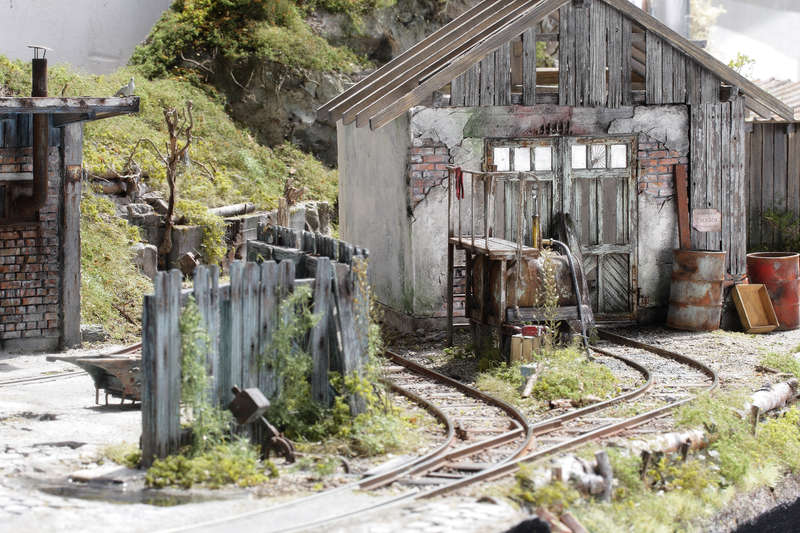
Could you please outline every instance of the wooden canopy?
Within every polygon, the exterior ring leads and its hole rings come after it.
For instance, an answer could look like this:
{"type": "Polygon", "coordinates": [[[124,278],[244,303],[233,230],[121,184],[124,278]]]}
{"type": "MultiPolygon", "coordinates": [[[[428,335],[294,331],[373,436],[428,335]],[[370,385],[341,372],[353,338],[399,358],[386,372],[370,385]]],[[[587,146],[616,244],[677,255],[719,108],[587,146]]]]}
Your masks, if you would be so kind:
{"type": "Polygon", "coordinates": [[[107,98],[87,97],[8,97],[0,98],[0,119],[5,115],[32,114],[53,114],[53,126],[58,127],[75,122],[97,120],[125,114],[135,113],[139,112],[140,99],[137,95],[127,97],[111,97],[107,98]]]}
{"type": "MultiPolygon", "coordinates": [[[[719,101],[719,84],[726,84],[743,95],[748,108],[764,117],[776,115],[790,121],[794,114],[792,109],[691,42],[626,0],[484,0],[321,107],[318,112],[320,118],[378,128],[392,121],[412,107],[429,100],[432,94],[466,73],[491,54],[501,52],[512,41],[532,32],[541,20],[560,9],[562,20],[559,41],[562,50],[569,46],[581,49],[574,64],[562,61],[558,102],[562,105],[601,105],[598,98],[575,98],[575,77],[593,76],[599,87],[590,87],[591,92],[602,95],[602,103],[609,106],[630,105],[633,98],[623,95],[612,102],[608,95],[610,88],[606,79],[622,79],[621,86],[630,93],[630,74],[611,72],[631,66],[647,73],[647,103],[709,103],[714,96],[719,101]],[[647,53],[658,53],[656,69],[643,68],[631,35],[632,26],[648,40],[647,53]],[[686,82],[679,99],[677,88],[673,89],[671,66],[674,61],[686,67],[676,77],[686,82]],[[589,46],[589,34],[599,20],[603,46],[589,46]],[[618,17],[623,32],[606,25],[613,17],[618,17]],[[578,24],[566,23],[565,18],[579,12],[590,13],[577,16],[578,24]],[[693,99],[691,83],[696,85],[699,96],[693,99]],[[563,84],[573,84],[572,93],[563,89],[563,84]],[[692,66],[698,74],[697,79],[684,80],[692,76],[692,66]],[[668,87],[669,98],[662,95],[662,87],[668,87]],[[617,61],[614,65],[605,61],[613,55],[617,61]],[[662,48],[669,61],[661,61],[662,48]],[[585,20],[587,26],[580,28],[580,20],[585,20]],[[613,31],[616,45],[611,45],[613,31]]],[[[526,77],[526,83],[533,79],[530,94],[535,92],[535,46],[532,73],[526,77]]],[[[481,105],[509,105],[513,102],[495,98],[490,104],[481,101],[481,105]]],[[[529,106],[537,101],[531,97],[522,99],[529,106]]],[[[462,105],[479,104],[467,98],[462,105]]],[[[500,74],[490,74],[498,80],[500,74]]]]}

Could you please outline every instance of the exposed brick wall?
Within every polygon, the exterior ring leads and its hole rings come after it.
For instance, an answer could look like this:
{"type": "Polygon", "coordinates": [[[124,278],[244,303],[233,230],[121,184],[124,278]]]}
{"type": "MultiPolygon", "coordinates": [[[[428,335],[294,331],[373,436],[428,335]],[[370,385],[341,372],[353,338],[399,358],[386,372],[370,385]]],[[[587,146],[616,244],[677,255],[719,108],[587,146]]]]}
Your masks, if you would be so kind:
{"type": "Polygon", "coordinates": [[[667,199],[675,195],[674,178],[675,166],[679,164],[688,165],[688,155],[680,152],[672,151],[662,143],[643,133],[639,135],[638,148],[639,179],[638,184],[639,192],[657,199],[667,199]]]}
{"type": "Polygon", "coordinates": [[[427,195],[433,187],[445,184],[447,177],[447,166],[450,162],[450,155],[447,146],[431,139],[425,139],[421,141],[415,141],[415,145],[409,149],[408,166],[409,190],[411,206],[416,207],[427,195]]]}
{"type": "MultiPolygon", "coordinates": [[[[31,338],[59,338],[61,329],[59,253],[60,245],[58,223],[62,179],[59,148],[51,148],[49,154],[49,186],[47,202],[39,212],[38,221],[8,225],[0,225],[0,348],[4,340],[31,338]]],[[[31,172],[31,148],[1,148],[0,156],[0,181],[4,172],[31,172]]]]}
{"type": "Polygon", "coordinates": [[[0,175],[4,173],[32,172],[32,147],[24,148],[0,148],[0,175]]]}

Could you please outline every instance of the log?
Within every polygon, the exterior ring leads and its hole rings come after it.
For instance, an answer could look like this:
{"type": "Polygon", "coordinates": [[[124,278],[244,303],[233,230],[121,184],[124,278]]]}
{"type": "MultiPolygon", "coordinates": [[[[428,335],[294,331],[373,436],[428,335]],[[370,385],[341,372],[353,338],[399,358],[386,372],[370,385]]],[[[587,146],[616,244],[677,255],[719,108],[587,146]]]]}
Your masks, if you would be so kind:
{"type": "Polygon", "coordinates": [[[233,204],[209,209],[208,212],[223,218],[244,215],[255,210],[254,204],[250,203],[240,203],[238,204],[233,204]]]}
{"type": "Polygon", "coordinates": [[[607,454],[605,450],[600,450],[595,453],[595,457],[597,462],[597,471],[604,481],[603,491],[601,497],[602,501],[609,502],[611,501],[613,486],[613,471],[607,454]]]}
{"type": "Polygon", "coordinates": [[[682,432],[674,432],[662,434],[647,440],[635,440],[628,443],[628,448],[636,452],[661,453],[670,453],[681,451],[682,447],[689,445],[687,451],[692,450],[698,450],[707,447],[709,443],[708,436],[703,430],[696,429],[682,432]]]}
{"type": "Polygon", "coordinates": [[[603,494],[606,488],[606,481],[603,476],[595,473],[595,467],[587,462],[570,455],[558,459],[552,472],[554,481],[560,481],[564,483],[571,482],[580,491],[584,493],[594,495],[603,494]]]}
{"type": "Polygon", "coordinates": [[[746,407],[751,410],[754,407],[758,408],[761,413],[767,412],[774,409],[785,406],[788,402],[794,398],[797,392],[798,381],[795,377],[787,381],[771,385],[767,385],[752,394],[749,402],[746,407]]]}
{"type": "Polygon", "coordinates": [[[537,516],[549,524],[551,533],[572,533],[572,530],[561,522],[554,514],[547,510],[539,506],[536,511],[537,516]]]}
{"type": "Polygon", "coordinates": [[[572,514],[568,512],[563,512],[559,518],[560,521],[565,525],[574,533],[589,533],[588,529],[579,522],[572,514]]]}
{"type": "Polygon", "coordinates": [[[746,410],[749,410],[752,422],[752,431],[755,435],[760,414],[782,407],[794,399],[797,393],[798,380],[795,377],[787,381],[772,385],[768,384],[763,387],[751,395],[750,401],[745,406],[746,410]]]}

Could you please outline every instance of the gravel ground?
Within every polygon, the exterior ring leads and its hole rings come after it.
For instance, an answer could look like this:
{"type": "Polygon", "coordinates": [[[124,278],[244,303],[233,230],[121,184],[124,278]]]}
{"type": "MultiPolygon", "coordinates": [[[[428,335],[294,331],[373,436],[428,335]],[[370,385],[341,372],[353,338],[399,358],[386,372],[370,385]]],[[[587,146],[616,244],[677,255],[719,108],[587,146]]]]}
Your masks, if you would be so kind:
{"type": "MultiPolygon", "coordinates": [[[[98,468],[98,458],[106,445],[138,441],[141,421],[138,407],[94,404],[94,387],[88,375],[54,377],[75,369],[67,363],[48,363],[43,355],[0,355],[0,382],[36,376],[53,376],[53,380],[0,387],[0,531],[104,531],[111,529],[129,531],[157,531],[214,519],[227,514],[259,510],[287,499],[355,480],[341,468],[332,476],[319,477],[312,470],[281,468],[283,474],[277,482],[255,490],[193,491],[160,491],[158,499],[139,490],[143,475],[118,470],[109,477],[125,482],[102,485],[84,498],[68,497],[69,476],[79,470],[98,468]],[[148,497],[152,503],[186,503],[169,507],[144,504],[148,497]],[[95,499],[110,497],[128,504],[112,504],[95,499]]],[[[788,352],[800,345],[800,331],[782,332],[759,336],[736,333],[682,333],[659,328],[628,328],[617,333],[694,357],[718,370],[722,388],[757,388],[765,381],[778,378],[755,371],[761,357],[769,351],[788,352]]],[[[486,487],[451,498],[436,500],[421,519],[411,506],[382,516],[378,528],[365,526],[374,522],[352,522],[352,527],[339,530],[382,531],[404,530],[411,522],[422,531],[425,524],[434,529],[501,530],[524,517],[500,505],[477,506],[474,497],[486,492],[486,487]],[[457,511],[471,505],[475,507],[475,516],[457,511]]],[[[473,360],[444,354],[442,334],[393,338],[393,343],[421,362],[438,368],[447,374],[467,382],[473,381],[477,369],[473,360]]],[[[777,498],[766,495],[753,499],[745,515],[729,509],[722,513],[716,530],[721,531],[775,505],[777,498]]],[[[350,461],[350,468],[361,472],[380,461],[350,461]]],[[[428,440],[419,447],[426,448],[436,437],[435,431],[427,430],[428,440]]],[[[92,351],[74,351],[65,355],[83,355],[92,351]]],[[[613,371],[619,371],[618,365],[609,364],[613,371]]],[[[634,386],[633,377],[624,386],[634,386]]]]}

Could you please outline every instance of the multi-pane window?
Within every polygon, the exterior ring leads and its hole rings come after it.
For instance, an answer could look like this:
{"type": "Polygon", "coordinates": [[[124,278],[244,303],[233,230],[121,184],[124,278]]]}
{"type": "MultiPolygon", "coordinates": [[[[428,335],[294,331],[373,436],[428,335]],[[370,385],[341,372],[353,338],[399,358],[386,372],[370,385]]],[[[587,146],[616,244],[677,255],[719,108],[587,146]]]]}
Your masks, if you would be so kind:
{"type": "Polygon", "coordinates": [[[495,146],[492,150],[492,162],[500,172],[513,171],[521,172],[536,171],[551,171],[553,166],[552,159],[553,155],[551,146],[505,145],[507,146],[495,146]]]}
{"type": "Polygon", "coordinates": [[[628,166],[628,145],[624,144],[589,143],[585,144],[576,144],[571,146],[571,168],[574,170],[597,169],[626,169],[628,166]]]}

